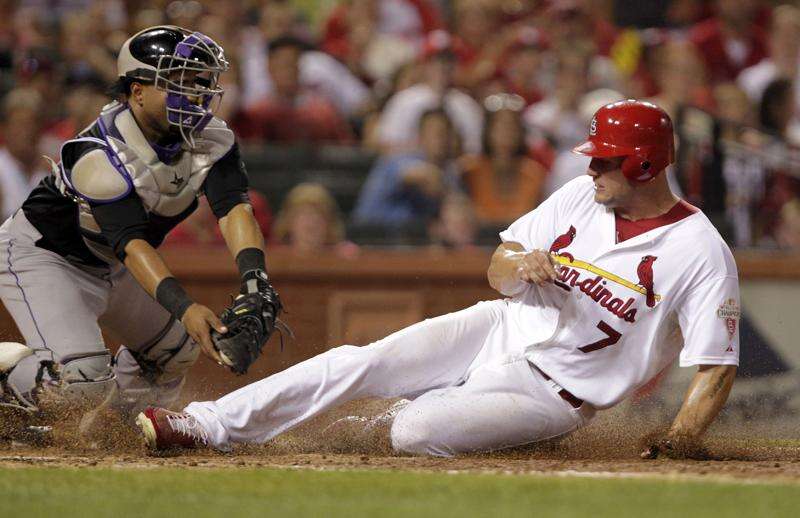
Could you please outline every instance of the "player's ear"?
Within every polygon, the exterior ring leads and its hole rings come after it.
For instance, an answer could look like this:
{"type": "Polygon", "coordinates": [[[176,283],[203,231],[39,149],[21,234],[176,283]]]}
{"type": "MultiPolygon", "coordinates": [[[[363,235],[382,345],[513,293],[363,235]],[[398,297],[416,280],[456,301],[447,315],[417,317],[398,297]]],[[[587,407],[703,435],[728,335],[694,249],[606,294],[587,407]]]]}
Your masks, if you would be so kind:
{"type": "Polygon", "coordinates": [[[133,82],[130,86],[130,94],[128,98],[129,103],[134,103],[140,107],[142,107],[144,103],[143,94],[143,85],[138,82],[133,82]]]}

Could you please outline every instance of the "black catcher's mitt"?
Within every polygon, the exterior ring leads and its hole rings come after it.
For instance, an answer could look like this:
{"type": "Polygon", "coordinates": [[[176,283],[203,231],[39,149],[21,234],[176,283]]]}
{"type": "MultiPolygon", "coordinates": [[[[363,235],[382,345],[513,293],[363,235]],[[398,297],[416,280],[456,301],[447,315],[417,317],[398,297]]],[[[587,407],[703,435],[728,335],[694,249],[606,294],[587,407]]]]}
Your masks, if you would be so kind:
{"type": "Polygon", "coordinates": [[[277,318],[282,308],[277,292],[265,281],[256,292],[239,294],[233,301],[232,305],[224,310],[220,317],[221,321],[227,327],[227,331],[224,335],[212,330],[212,340],[223,362],[236,374],[244,374],[260,355],[263,346],[272,334],[277,324],[281,324],[277,318]]]}

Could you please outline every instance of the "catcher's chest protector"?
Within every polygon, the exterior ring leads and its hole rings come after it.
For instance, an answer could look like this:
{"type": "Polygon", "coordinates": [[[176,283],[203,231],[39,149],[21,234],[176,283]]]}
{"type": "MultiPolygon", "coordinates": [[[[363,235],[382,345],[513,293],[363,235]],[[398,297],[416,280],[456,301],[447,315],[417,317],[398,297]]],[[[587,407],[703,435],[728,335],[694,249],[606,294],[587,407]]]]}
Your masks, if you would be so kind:
{"type": "MultiPolygon", "coordinates": [[[[140,197],[147,212],[166,217],[176,216],[187,210],[195,201],[212,166],[230,150],[234,143],[234,135],[224,122],[215,117],[197,137],[195,150],[185,150],[176,162],[168,165],[160,161],[155,151],[146,140],[127,105],[113,102],[105,106],[96,122],[87,133],[97,136],[84,136],[65,142],[61,151],[61,166],[55,169],[57,184],[62,193],[76,197],[80,208],[80,227],[96,234],[100,232],[89,205],[90,201],[111,201],[125,197],[133,190],[140,197]],[[70,163],[63,158],[69,156],[72,146],[80,146],[92,143],[96,148],[70,163]],[[98,184],[107,185],[99,199],[98,184]]],[[[98,250],[96,243],[87,243],[95,253],[108,257],[111,250],[98,250]]]]}

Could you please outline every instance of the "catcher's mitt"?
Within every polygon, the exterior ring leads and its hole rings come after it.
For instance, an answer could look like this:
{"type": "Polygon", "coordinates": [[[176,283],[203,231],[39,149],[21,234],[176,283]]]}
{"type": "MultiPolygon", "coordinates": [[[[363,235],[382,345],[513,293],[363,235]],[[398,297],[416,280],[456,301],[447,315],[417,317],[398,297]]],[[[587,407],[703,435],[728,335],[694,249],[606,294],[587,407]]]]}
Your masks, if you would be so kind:
{"type": "Polygon", "coordinates": [[[244,374],[260,355],[263,346],[272,334],[277,324],[282,325],[277,317],[282,308],[278,295],[268,283],[256,292],[239,294],[233,301],[231,306],[225,309],[219,318],[228,330],[224,335],[212,330],[212,340],[223,362],[236,374],[244,374]]]}

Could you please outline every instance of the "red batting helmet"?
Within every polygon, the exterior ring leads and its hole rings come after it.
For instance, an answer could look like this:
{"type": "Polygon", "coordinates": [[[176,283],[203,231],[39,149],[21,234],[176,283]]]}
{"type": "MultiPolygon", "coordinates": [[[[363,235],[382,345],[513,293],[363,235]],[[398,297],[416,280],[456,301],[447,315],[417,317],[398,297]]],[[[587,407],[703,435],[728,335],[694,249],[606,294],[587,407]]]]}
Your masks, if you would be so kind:
{"type": "Polygon", "coordinates": [[[588,140],[572,150],[577,153],[598,158],[625,157],[622,163],[622,172],[629,180],[642,182],[650,180],[674,161],[674,142],[672,121],[666,112],[652,103],[630,99],[611,103],[599,109],[592,118],[588,140]]]}

